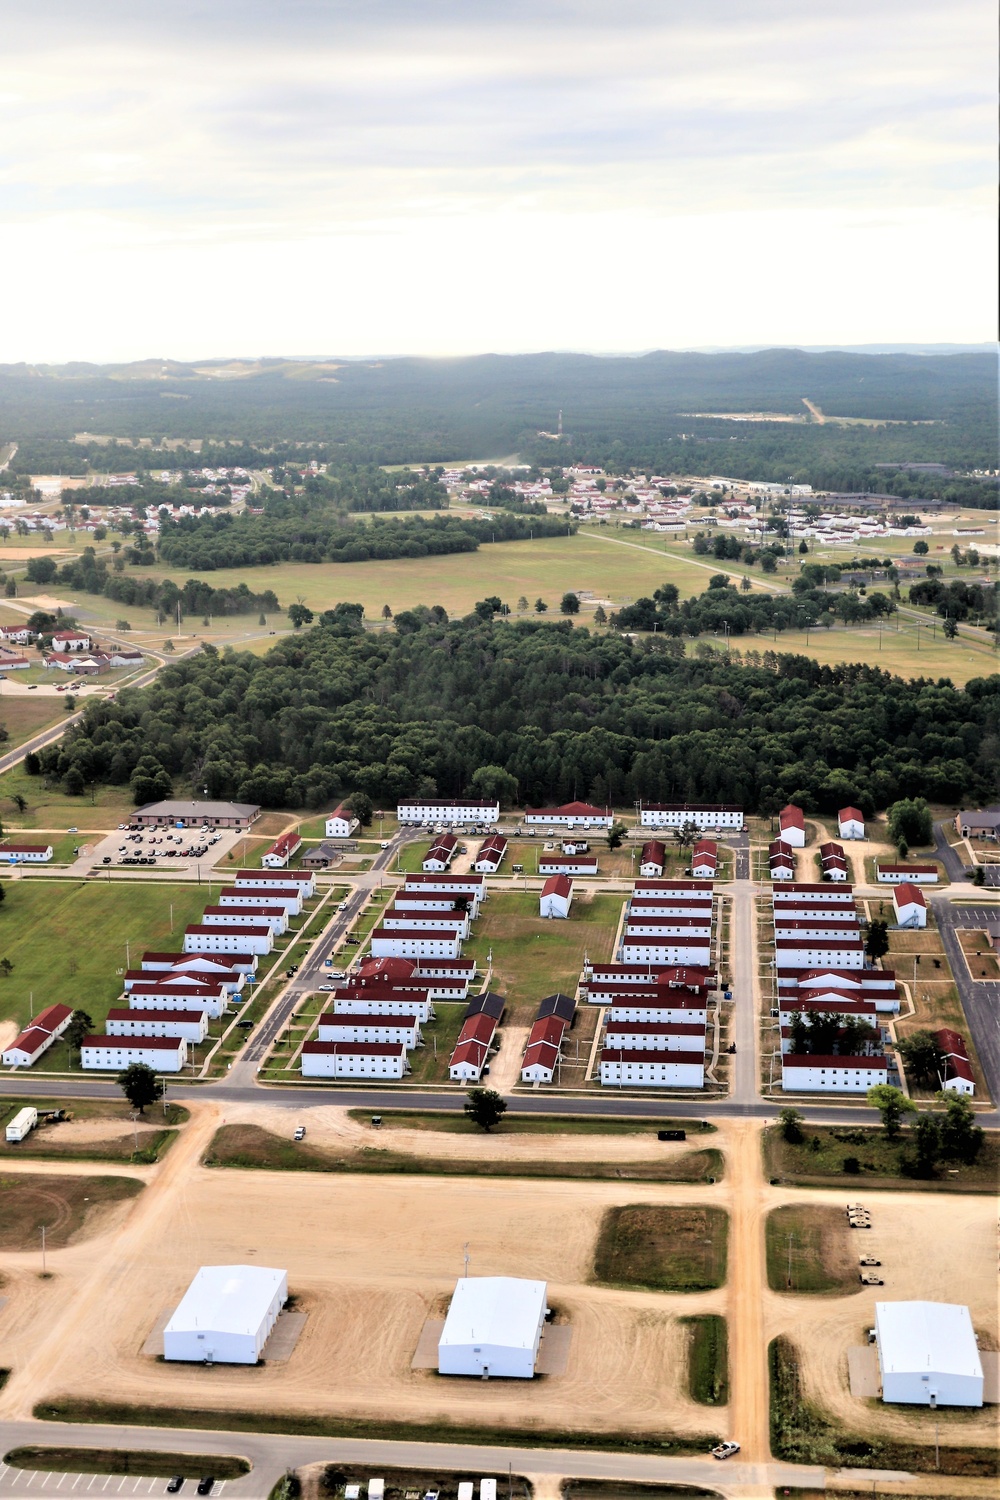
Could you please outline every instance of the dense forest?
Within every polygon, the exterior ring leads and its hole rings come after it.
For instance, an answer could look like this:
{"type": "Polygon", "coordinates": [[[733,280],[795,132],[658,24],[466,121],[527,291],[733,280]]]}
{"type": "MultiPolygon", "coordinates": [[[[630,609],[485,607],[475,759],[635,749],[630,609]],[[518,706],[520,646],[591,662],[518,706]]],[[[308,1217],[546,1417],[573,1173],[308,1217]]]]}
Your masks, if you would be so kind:
{"type": "MultiPolygon", "coordinates": [[[[118,367],[0,367],[1,441],[12,437],[22,446],[14,461],[25,472],[75,472],[64,463],[81,464],[80,449],[66,441],[81,429],[128,439],[205,440],[201,453],[179,451],[169,460],[178,466],[221,463],[260,467],[293,458],[357,464],[437,463],[518,453],[544,463],[593,462],[609,468],[811,483],[815,488],[890,493],[905,499],[941,496],[968,504],[995,504],[996,483],[967,473],[996,466],[997,365],[991,353],[873,354],[775,349],[752,353],[697,354],[661,351],[636,357],[547,354],[432,360],[345,361],[335,366],[273,360],[231,370],[163,363],[118,367]],[[842,426],[807,419],[805,396],[831,418],[853,418],[900,425],[842,426]],[[732,423],[710,414],[762,412],[808,420],[732,423]],[[561,442],[540,435],[554,429],[560,409],[565,422],[561,442]],[[944,474],[911,467],[941,464],[944,474]]],[[[93,448],[92,465],[130,469],[154,458],[149,450],[93,448]]]]}
{"type": "Polygon", "coordinates": [[[740,662],[703,647],[689,659],[678,640],[591,634],[579,627],[493,619],[489,610],[449,623],[441,611],[411,611],[405,632],[368,633],[360,625],[360,606],[339,605],[310,630],[285,639],[264,657],[210,649],[166,669],[144,691],[122,689],[116,702],[88,700],[81,724],[27,765],[74,791],[101,779],[128,786],[141,798],[151,786],[204,785],[212,797],[233,797],[274,807],[318,806],[346,792],[361,791],[386,804],[407,793],[453,796],[473,787],[497,792],[506,803],[539,804],[581,798],[627,806],[639,798],[734,802],[768,816],[791,798],[808,810],[830,811],[849,802],[869,813],[899,798],[978,802],[996,796],[1000,762],[1000,676],[974,680],[961,692],[945,680],[903,680],[862,664],[830,668],[802,656],[752,652],[740,662]]]}
{"type": "Polygon", "coordinates": [[[276,500],[277,515],[269,508],[262,516],[223,514],[199,517],[181,517],[162,526],[157,550],[161,561],[172,567],[208,571],[224,568],[260,566],[283,561],[348,563],[376,559],[414,558],[476,551],[482,542],[522,540],[535,536],[566,536],[576,525],[553,516],[527,517],[506,513],[487,521],[445,516],[394,518],[374,517],[363,526],[331,513],[327,501],[303,514],[282,515],[282,508],[298,510],[296,503],[276,500]]]}

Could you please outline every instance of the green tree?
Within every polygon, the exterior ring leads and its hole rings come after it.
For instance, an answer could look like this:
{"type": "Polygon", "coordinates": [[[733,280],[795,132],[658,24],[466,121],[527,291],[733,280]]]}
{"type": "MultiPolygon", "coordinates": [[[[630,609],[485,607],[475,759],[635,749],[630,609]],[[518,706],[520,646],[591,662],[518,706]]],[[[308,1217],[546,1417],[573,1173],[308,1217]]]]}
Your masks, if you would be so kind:
{"type": "Polygon", "coordinates": [[[26,774],[33,776],[39,775],[41,770],[41,764],[39,755],[36,752],[32,751],[25,756],[24,767],[26,774]]]}
{"type": "Polygon", "coordinates": [[[298,630],[304,625],[312,623],[314,616],[312,611],[303,604],[297,602],[288,606],[287,612],[288,618],[294,629],[298,630]]]}
{"type": "Polygon", "coordinates": [[[918,1113],[913,1128],[915,1148],[915,1159],[912,1166],[914,1175],[925,1178],[932,1176],[940,1155],[940,1128],[938,1118],[929,1111],[918,1113]]]}
{"type": "Polygon", "coordinates": [[[607,834],[607,842],[609,850],[614,850],[620,847],[624,841],[628,830],[626,823],[619,821],[612,822],[607,834]]]}
{"type": "Polygon", "coordinates": [[[85,1011],[79,1008],[74,1010],[64,1033],[67,1043],[72,1049],[79,1051],[85,1037],[93,1033],[94,1029],[94,1023],[92,1017],[85,1011]]]}
{"type": "Polygon", "coordinates": [[[927,1086],[933,1086],[938,1083],[944,1055],[940,1046],[933,1034],[925,1029],[920,1029],[900,1039],[897,1044],[897,1051],[903,1060],[908,1077],[915,1083],[927,1086]]]}
{"type": "Polygon", "coordinates": [[[34,557],[28,560],[26,571],[27,581],[37,584],[47,584],[52,582],[55,578],[57,570],[57,565],[54,559],[50,557],[34,557]]]}
{"type": "Polygon", "coordinates": [[[866,1097],[868,1104],[879,1112],[883,1129],[888,1139],[893,1140],[899,1136],[904,1115],[915,1111],[915,1106],[901,1090],[889,1084],[877,1084],[868,1089],[866,1097]]]}
{"type": "Polygon", "coordinates": [[[346,804],[358,819],[362,827],[368,827],[371,823],[374,811],[374,807],[371,797],[362,792],[354,792],[346,800],[346,804]]]}
{"type": "Polygon", "coordinates": [[[741,591],[748,593],[752,591],[752,581],[748,575],[744,575],[741,582],[741,591]]]}
{"type": "Polygon", "coordinates": [[[801,1127],[804,1118],[800,1111],[791,1106],[787,1106],[778,1111],[778,1123],[781,1128],[783,1139],[792,1144],[799,1144],[803,1139],[803,1133],[801,1127]]]}
{"type": "Polygon", "coordinates": [[[518,613],[527,613],[529,606],[528,601],[526,596],[523,595],[518,598],[517,605],[517,609],[518,613]]]}
{"type": "Polygon", "coordinates": [[[878,919],[872,919],[869,924],[865,944],[865,952],[873,961],[884,956],[889,950],[888,922],[878,919]]]}
{"type": "Polygon", "coordinates": [[[82,796],[85,789],[84,777],[78,767],[74,765],[69,767],[63,779],[63,789],[66,794],[72,796],[82,796]]]}
{"type": "Polygon", "coordinates": [[[566,616],[579,614],[580,606],[579,596],[572,592],[567,592],[562,597],[560,604],[560,612],[566,616]]]}
{"type": "Polygon", "coordinates": [[[15,967],[13,963],[8,957],[0,958],[0,972],[5,978],[9,977],[15,967]]]}
{"type": "Polygon", "coordinates": [[[164,1093],[164,1085],[151,1067],[142,1063],[134,1063],[117,1075],[117,1083],[133,1108],[143,1115],[146,1108],[159,1100],[164,1093]]]}
{"type": "Polygon", "coordinates": [[[913,550],[914,555],[923,556],[929,554],[929,545],[924,539],[919,539],[914,543],[913,550]]]}
{"type": "Polygon", "coordinates": [[[542,614],[548,611],[548,606],[546,602],[539,597],[535,600],[534,608],[535,612],[542,614]]]}
{"type": "Polygon", "coordinates": [[[387,603],[383,605],[381,613],[383,620],[387,621],[392,618],[392,611],[390,606],[387,603]]]}
{"type": "Polygon", "coordinates": [[[496,1090],[481,1088],[474,1088],[467,1094],[464,1106],[465,1113],[486,1132],[499,1122],[507,1110],[507,1103],[496,1090]]]}
{"type": "Polygon", "coordinates": [[[12,795],[12,799],[19,813],[23,815],[27,809],[27,800],[20,792],[16,792],[12,795]]]}
{"type": "Polygon", "coordinates": [[[163,648],[164,652],[169,653],[173,653],[175,649],[174,643],[172,639],[169,638],[164,641],[163,648]]]}
{"type": "Polygon", "coordinates": [[[598,604],[594,613],[594,620],[595,624],[602,625],[607,622],[607,614],[603,606],[598,604]]]}
{"type": "Polygon", "coordinates": [[[943,624],[943,634],[947,639],[952,640],[958,635],[958,628],[956,622],[949,617],[946,617],[943,624]]]}
{"type": "Polygon", "coordinates": [[[471,778],[469,785],[471,793],[486,800],[495,800],[502,806],[508,806],[516,800],[518,791],[518,783],[516,777],[502,767],[495,765],[484,765],[477,768],[471,778]]]}
{"type": "Polygon", "coordinates": [[[910,847],[930,844],[933,839],[932,816],[926,800],[922,798],[896,800],[888,809],[888,831],[891,841],[896,845],[905,840],[910,847]]]}
{"type": "Polygon", "coordinates": [[[940,1091],[937,1097],[945,1104],[945,1113],[941,1123],[941,1150],[944,1157],[968,1164],[974,1162],[982,1147],[985,1138],[983,1128],[976,1123],[969,1099],[952,1091],[940,1091]]]}
{"type": "Polygon", "coordinates": [[[682,849],[692,847],[700,836],[700,829],[697,823],[692,820],[686,820],[683,824],[673,831],[674,839],[682,849]]]}

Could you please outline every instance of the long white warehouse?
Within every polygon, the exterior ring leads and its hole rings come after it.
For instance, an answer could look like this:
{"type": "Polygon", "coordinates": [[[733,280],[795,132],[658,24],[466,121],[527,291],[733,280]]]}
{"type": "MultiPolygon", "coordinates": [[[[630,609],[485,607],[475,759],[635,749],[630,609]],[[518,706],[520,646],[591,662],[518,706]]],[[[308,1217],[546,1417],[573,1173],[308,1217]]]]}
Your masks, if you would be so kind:
{"type": "Polygon", "coordinates": [[[201,1267],[164,1329],[164,1359],[193,1362],[255,1364],[288,1296],[287,1271],[259,1266],[234,1265],[201,1267]]]}
{"type": "Polygon", "coordinates": [[[458,1281],[439,1342],[438,1351],[438,1369],[441,1374],[519,1378],[532,1379],[546,1312],[546,1283],[506,1277],[467,1277],[458,1281]]]}
{"type": "Polygon", "coordinates": [[[984,1374],[968,1306],[917,1301],[911,1302],[877,1302],[875,1306],[876,1340],[883,1401],[932,1406],[982,1406],[984,1374]]]}

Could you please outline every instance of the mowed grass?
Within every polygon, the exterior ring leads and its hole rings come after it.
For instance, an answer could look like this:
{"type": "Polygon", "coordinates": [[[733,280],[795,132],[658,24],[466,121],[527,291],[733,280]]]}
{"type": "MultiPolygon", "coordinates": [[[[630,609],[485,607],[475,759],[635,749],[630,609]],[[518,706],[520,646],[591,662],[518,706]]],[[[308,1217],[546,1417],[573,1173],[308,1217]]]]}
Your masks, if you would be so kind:
{"type": "Polygon", "coordinates": [[[46,1248],[56,1249],[67,1245],[86,1229],[96,1233],[97,1222],[113,1207],[138,1195],[143,1190],[143,1183],[134,1178],[110,1176],[68,1176],[24,1174],[8,1175],[0,1172],[0,1195],[4,1210],[0,1218],[0,1250],[21,1252],[41,1249],[41,1228],[46,1227],[46,1248]]]}
{"type": "Polygon", "coordinates": [[[858,1254],[864,1252],[863,1234],[850,1230],[843,1210],[832,1206],[785,1205],[772,1211],[766,1220],[766,1247],[768,1284],[772,1291],[800,1293],[842,1293],[856,1288],[858,1284],[858,1254]]]}
{"type": "Polygon", "coordinates": [[[464,946],[465,955],[475,957],[481,971],[486,972],[488,955],[491,951],[493,972],[489,987],[505,995],[513,1008],[535,1002],[558,990],[573,996],[577,987],[585,953],[593,960],[609,961],[622,907],[622,896],[608,894],[585,897],[576,886],[568,920],[540,918],[538,892],[493,892],[480,909],[470,942],[464,946]]]}
{"type": "Polygon", "coordinates": [[[608,1284],[674,1292],[706,1291],[722,1285],[726,1278],[728,1235],[728,1215],[722,1209],[706,1207],[672,1207],[636,1204],[613,1207],[604,1214],[595,1251],[594,1280],[608,1284]]]}
{"type": "MultiPolygon", "coordinates": [[[[715,1134],[717,1128],[705,1122],[690,1120],[648,1120],[616,1119],[608,1117],[537,1115],[520,1114],[509,1109],[499,1124],[491,1128],[491,1135],[528,1134],[643,1135],[663,1129],[683,1129],[690,1135],[715,1134]]],[[[446,1111],[426,1111],[393,1109],[382,1111],[383,1130],[402,1129],[467,1134],[477,1134],[479,1129],[462,1110],[446,1111]]],[[[371,1110],[351,1109],[347,1112],[351,1119],[364,1125],[370,1124],[371,1110]]]]}
{"type": "Polygon", "coordinates": [[[37,1446],[27,1446],[12,1450],[4,1456],[4,1462],[14,1469],[29,1471],[110,1475],[126,1475],[132,1477],[170,1477],[176,1475],[198,1480],[209,1473],[219,1480],[236,1479],[250,1472],[252,1465],[246,1459],[221,1455],[162,1453],[153,1451],[37,1446]]]}
{"type": "MultiPolygon", "coordinates": [[[[0,978],[0,1020],[13,1019],[20,1027],[28,1020],[32,1003],[35,1014],[48,1004],[61,1003],[87,1010],[99,1028],[123,988],[119,970],[126,968],[126,942],[132,967],[138,967],[144,950],[180,951],[184,926],[198,919],[209,897],[206,887],[118,882],[114,884],[33,878],[6,883],[6,898],[0,911],[0,957],[6,956],[14,967],[8,976],[0,978]]],[[[46,1057],[57,1052],[60,1043],[46,1057]]]]}
{"type": "Polygon", "coordinates": [[[0,748],[4,753],[17,747],[42,730],[59,723],[68,716],[61,700],[53,701],[50,697],[14,696],[8,692],[0,692],[0,728],[5,729],[8,737],[0,744],[0,748]]]}

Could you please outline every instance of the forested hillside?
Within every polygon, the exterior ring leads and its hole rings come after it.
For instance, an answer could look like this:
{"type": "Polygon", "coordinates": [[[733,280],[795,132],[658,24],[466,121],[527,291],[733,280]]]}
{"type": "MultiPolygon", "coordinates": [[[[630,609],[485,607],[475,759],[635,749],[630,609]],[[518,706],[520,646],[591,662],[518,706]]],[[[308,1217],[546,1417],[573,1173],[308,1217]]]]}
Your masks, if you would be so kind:
{"type": "Polygon", "coordinates": [[[953,483],[957,498],[970,502],[995,493],[995,486],[961,478],[965,470],[995,467],[996,360],[988,353],[937,355],[828,353],[776,349],[753,353],[654,353],[634,358],[561,354],[307,363],[274,360],[239,366],[156,363],[134,366],[0,367],[1,440],[15,438],[26,447],[16,461],[47,473],[57,452],[52,443],[84,430],[124,438],[225,439],[287,451],[289,444],[315,445],[335,463],[426,463],[504,456],[516,451],[549,464],[582,461],[667,472],[714,473],[839,489],[891,489],[903,497],[937,494],[953,483]],[[804,396],[827,415],[903,424],[879,427],[822,425],[810,418],[804,396]],[[959,477],[881,470],[881,463],[936,463],[959,471],[959,477]],[[729,422],[704,413],[781,413],[804,421],[729,422]],[[565,437],[558,443],[539,435],[554,431],[561,409],[565,437]]]}
{"type": "Polygon", "coordinates": [[[581,797],[627,805],[640,798],[729,801],[768,815],[791,798],[809,810],[829,811],[849,802],[869,812],[902,797],[977,801],[996,796],[1000,753],[1000,676],[976,680],[960,692],[946,682],[903,681],[866,666],[824,667],[804,657],[766,653],[747,666],[711,654],[685,659],[680,642],[655,638],[639,642],[560,625],[477,619],[439,623],[428,611],[412,613],[399,633],[370,634],[360,627],[360,607],[341,606],[304,635],[285,639],[265,657],[207,651],[163,671],[147,690],[121,692],[116,702],[88,700],[82,724],[30,766],[78,788],[97,779],[129,785],[137,796],[170,780],[270,806],[314,806],[355,789],[389,804],[408,792],[451,796],[485,780],[511,802],[537,804],[581,797]]]}

